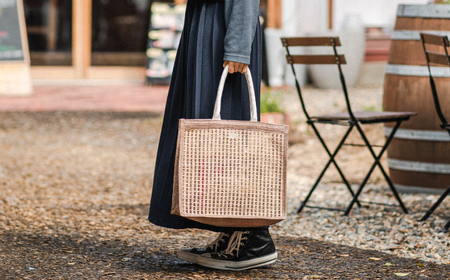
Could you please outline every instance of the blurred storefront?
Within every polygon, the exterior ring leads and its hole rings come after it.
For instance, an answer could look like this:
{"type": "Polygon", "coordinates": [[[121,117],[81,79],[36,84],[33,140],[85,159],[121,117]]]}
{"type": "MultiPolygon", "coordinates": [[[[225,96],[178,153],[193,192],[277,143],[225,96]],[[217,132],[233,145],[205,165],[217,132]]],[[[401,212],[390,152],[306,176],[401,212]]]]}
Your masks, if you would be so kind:
{"type": "Polygon", "coordinates": [[[150,8],[150,0],[85,0],[81,1],[67,0],[24,0],[24,7],[30,53],[32,78],[41,79],[108,78],[131,79],[143,77],[146,47],[150,8]]]}
{"type": "MultiPolygon", "coordinates": [[[[31,74],[33,79],[144,79],[145,75],[147,35],[149,27],[150,9],[153,0],[85,0],[81,1],[69,0],[23,0],[31,62],[31,74]]],[[[261,0],[261,8],[267,11],[267,25],[273,27],[279,27],[281,23],[281,0],[261,0]]],[[[179,4],[185,3],[185,0],[159,0],[156,2],[163,2],[179,4]]]]}

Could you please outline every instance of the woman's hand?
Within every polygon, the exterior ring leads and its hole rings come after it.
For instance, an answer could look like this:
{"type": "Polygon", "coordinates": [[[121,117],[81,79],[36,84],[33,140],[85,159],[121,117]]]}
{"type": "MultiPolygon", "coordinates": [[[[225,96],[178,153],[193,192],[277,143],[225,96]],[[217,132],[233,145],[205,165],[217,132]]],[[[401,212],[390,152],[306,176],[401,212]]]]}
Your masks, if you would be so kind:
{"type": "Polygon", "coordinates": [[[248,68],[248,64],[239,63],[230,61],[224,61],[223,67],[226,67],[224,66],[229,65],[229,73],[232,74],[236,72],[244,73],[247,72],[248,68]]]}

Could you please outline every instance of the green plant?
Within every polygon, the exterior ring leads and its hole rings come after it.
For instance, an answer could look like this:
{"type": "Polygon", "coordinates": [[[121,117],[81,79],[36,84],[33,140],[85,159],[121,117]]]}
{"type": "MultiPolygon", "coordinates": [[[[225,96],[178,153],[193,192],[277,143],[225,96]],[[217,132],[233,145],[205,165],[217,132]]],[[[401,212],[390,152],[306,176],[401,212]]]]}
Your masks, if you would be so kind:
{"type": "Polygon", "coordinates": [[[281,93],[268,91],[269,92],[263,93],[261,95],[261,99],[260,103],[261,113],[278,112],[285,112],[285,110],[284,109],[280,107],[280,105],[282,101],[282,97],[281,93]]]}
{"type": "Polygon", "coordinates": [[[434,3],[437,4],[450,4],[450,0],[435,0],[434,3]]]}
{"type": "Polygon", "coordinates": [[[375,111],[373,112],[378,111],[380,110],[377,110],[376,106],[372,105],[367,105],[369,106],[364,106],[363,109],[365,111],[375,111]]]}

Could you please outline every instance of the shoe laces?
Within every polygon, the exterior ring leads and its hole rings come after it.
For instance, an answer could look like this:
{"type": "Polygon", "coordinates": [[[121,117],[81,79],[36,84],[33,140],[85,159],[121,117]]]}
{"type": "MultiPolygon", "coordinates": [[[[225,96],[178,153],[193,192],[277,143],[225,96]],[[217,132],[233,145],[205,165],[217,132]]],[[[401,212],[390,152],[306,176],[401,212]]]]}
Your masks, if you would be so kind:
{"type": "Polygon", "coordinates": [[[239,254],[239,250],[241,246],[245,246],[242,240],[248,240],[248,237],[243,237],[243,235],[245,235],[249,234],[249,231],[235,231],[231,236],[228,243],[226,250],[220,252],[217,254],[221,257],[226,257],[224,258],[233,257],[234,255],[233,251],[236,251],[236,255],[238,258],[239,254]]]}
{"type": "Polygon", "coordinates": [[[221,243],[225,242],[224,236],[225,237],[229,237],[229,234],[228,234],[221,232],[217,238],[211,243],[206,246],[206,248],[213,248],[215,253],[217,253],[217,250],[220,244],[221,243]]]}

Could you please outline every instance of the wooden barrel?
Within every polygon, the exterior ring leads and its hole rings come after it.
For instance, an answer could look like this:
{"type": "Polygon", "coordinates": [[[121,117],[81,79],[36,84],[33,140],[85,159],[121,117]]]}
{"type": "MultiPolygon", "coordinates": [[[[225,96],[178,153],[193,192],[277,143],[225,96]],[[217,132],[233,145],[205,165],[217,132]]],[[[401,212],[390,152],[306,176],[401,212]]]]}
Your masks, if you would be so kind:
{"type": "MultiPolygon", "coordinates": [[[[391,39],[391,44],[385,78],[383,100],[383,107],[385,111],[411,111],[419,113],[417,117],[413,117],[401,125],[388,149],[388,164],[392,181],[401,192],[425,192],[438,193],[450,186],[450,137],[447,131],[440,128],[431,92],[426,61],[419,35],[421,31],[450,36],[450,5],[399,5],[395,26],[391,39]]],[[[446,67],[433,67],[432,71],[435,76],[442,109],[448,120],[450,117],[450,69],[446,67]]],[[[386,135],[391,129],[390,123],[385,129],[386,135]]]]}

